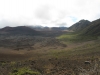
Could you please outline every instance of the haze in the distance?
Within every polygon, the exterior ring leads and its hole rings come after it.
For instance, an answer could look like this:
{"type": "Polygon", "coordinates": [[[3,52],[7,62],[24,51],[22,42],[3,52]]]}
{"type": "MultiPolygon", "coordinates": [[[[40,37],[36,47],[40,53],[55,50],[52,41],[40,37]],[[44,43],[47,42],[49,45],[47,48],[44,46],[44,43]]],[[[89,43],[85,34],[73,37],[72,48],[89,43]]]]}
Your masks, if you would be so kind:
{"type": "Polygon", "coordinates": [[[29,25],[39,25],[52,27],[53,26],[64,26],[68,27],[75,23],[76,22],[82,19],[86,19],[92,21],[96,19],[100,18],[100,0],[0,0],[0,28],[7,26],[12,26],[29,25]]]}

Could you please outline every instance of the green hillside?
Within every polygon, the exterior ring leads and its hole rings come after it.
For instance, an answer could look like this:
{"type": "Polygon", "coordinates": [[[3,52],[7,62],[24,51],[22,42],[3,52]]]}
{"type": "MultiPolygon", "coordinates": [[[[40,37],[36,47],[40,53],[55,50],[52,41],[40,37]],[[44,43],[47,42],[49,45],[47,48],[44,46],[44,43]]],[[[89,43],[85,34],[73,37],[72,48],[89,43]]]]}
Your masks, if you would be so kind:
{"type": "Polygon", "coordinates": [[[78,42],[82,41],[80,42],[84,41],[88,41],[93,40],[100,39],[100,19],[97,20],[96,20],[90,23],[89,25],[89,22],[87,26],[86,24],[84,23],[89,21],[85,20],[82,20],[76,23],[70,27],[69,28],[69,29],[75,31],[70,33],[64,34],[62,35],[57,38],[63,41],[72,42],[78,42]],[[84,21],[84,22],[83,23],[83,21],[84,21]]]}
{"type": "Polygon", "coordinates": [[[82,30],[87,27],[90,23],[90,21],[86,20],[80,20],[80,21],[74,24],[70,27],[69,26],[69,30],[78,31],[82,30]]]}
{"type": "Polygon", "coordinates": [[[91,23],[88,27],[83,30],[82,33],[83,35],[87,35],[98,36],[100,35],[100,19],[96,20],[92,22],[91,23]]]}

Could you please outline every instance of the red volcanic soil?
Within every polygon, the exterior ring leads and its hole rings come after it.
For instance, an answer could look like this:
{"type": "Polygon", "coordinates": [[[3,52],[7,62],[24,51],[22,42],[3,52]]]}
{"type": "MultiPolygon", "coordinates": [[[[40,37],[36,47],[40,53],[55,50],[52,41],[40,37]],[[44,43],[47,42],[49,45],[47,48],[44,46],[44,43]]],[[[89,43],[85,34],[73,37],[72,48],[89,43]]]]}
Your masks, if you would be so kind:
{"type": "Polygon", "coordinates": [[[27,53],[30,51],[24,50],[19,51],[5,48],[0,48],[0,60],[24,60],[30,57],[30,54],[27,53]]]}

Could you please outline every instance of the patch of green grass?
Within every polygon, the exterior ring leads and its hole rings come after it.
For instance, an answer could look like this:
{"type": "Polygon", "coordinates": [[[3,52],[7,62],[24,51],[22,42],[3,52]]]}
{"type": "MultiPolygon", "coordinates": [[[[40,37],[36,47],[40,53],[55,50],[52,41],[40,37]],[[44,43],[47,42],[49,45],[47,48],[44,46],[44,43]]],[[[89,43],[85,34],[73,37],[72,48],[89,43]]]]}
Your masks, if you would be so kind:
{"type": "Polygon", "coordinates": [[[65,42],[81,42],[93,40],[97,39],[97,37],[95,36],[85,36],[77,34],[72,33],[70,34],[64,34],[56,38],[58,39],[65,42]]]}
{"type": "Polygon", "coordinates": [[[65,41],[69,41],[76,38],[76,35],[71,35],[65,34],[60,36],[57,38],[65,41]]]}
{"type": "Polygon", "coordinates": [[[26,67],[23,68],[15,69],[12,71],[13,72],[9,74],[11,75],[39,75],[41,73],[34,71],[33,71],[26,67]]]}

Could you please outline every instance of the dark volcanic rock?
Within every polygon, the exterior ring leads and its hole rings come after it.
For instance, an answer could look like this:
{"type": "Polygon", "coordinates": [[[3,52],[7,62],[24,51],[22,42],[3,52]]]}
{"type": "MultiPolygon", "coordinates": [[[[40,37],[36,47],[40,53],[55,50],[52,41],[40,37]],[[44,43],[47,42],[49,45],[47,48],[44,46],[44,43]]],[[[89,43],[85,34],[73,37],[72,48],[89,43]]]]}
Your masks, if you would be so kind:
{"type": "Polygon", "coordinates": [[[25,34],[39,34],[39,32],[32,29],[28,27],[24,26],[20,26],[16,27],[7,27],[0,29],[0,34],[16,34],[14,35],[19,34],[19,35],[22,34],[20,35],[25,34]]]}

